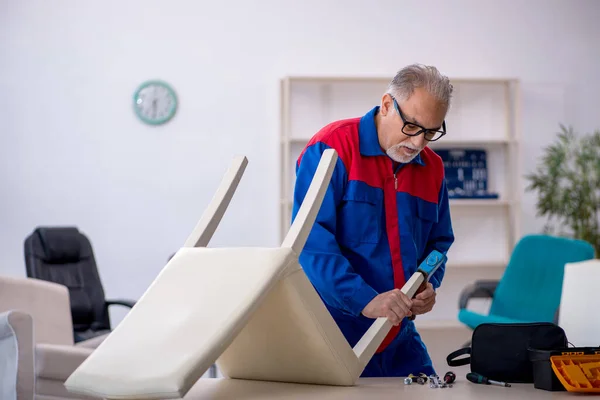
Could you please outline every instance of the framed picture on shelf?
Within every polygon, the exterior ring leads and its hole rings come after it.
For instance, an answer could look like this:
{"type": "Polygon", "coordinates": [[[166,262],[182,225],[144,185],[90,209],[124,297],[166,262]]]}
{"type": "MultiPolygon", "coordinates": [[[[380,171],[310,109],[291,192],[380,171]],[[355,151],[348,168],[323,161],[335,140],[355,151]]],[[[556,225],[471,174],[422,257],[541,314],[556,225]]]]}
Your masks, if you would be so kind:
{"type": "Polygon", "coordinates": [[[463,149],[457,148],[451,149],[435,149],[436,153],[442,158],[444,165],[448,190],[450,198],[457,199],[498,199],[498,193],[490,192],[488,186],[488,176],[487,151],[482,149],[467,148],[463,149]]]}

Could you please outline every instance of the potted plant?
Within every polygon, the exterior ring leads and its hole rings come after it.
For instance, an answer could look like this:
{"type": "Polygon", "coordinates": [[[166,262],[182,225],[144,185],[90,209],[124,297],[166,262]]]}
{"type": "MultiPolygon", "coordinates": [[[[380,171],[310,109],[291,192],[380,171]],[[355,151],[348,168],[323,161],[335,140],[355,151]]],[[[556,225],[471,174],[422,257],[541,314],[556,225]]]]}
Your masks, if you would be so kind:
{"type": "Polygon", "coordinates": [[[544,154],[535,171],[525,176],[529,182],[526,191],[537,191],[537,217],[547,217],[547,222],[544,229],[545,233],[572,237],[586,241],[593,245],[596,250],[596,255],[600,253],[600,129],[593,133],[580,136],[575,134],[572,127],[568,128],[561,124],[561,131],[554,142],[544,149],[544,154]]]}

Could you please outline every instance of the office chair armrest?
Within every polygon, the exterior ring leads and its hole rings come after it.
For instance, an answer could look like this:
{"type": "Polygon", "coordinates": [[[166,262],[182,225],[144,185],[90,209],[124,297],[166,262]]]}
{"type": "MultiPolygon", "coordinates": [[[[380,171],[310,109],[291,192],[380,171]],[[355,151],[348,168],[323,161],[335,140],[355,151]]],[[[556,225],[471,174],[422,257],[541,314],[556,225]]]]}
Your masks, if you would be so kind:
{"type": "Polygon", "coordinates": [[[131,308],[134,307],[134,306],[136,302],[131,300],[123,299],[109,299],[111,300],[106,300],[106,306],[108,307],[112,305],[119,305],[131,308]]]}
{"type": "Polygon", "coordinates": [[[495,293],[496,288],[500,280],[478,280],[464,288],[461,292],[459,302],[459,309],[465,309],[470,299],[475,298],[493,298],[495,293]]]}

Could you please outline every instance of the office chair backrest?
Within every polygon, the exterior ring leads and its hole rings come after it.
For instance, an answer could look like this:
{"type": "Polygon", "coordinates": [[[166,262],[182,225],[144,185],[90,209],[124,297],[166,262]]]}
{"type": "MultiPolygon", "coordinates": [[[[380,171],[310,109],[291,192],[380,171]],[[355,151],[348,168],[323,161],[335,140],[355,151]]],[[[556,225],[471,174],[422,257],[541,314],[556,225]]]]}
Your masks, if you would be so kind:
{"type": "Polygon", "coordinates": [[[97,330],[110,329],[110,323],[108,313],[105,307],[105,295],[98,272],[91,244],[87,237],[75,227],[38,227],[25,239],[25,258],[27,277],[58,283],[65,286],[69,289],[71,311],[74,331],[81,332],[90,329],[97,330]]]}
{"type": "Polygon", "coordinates": [[[510,261],[497,287],[490,310],[490,314],[522,320],[553,322],[560,300],[565,264],[594,258],[594,248],[588,243],[580,240],[546,235],[529,235],[522,238],[514,248],[510,261]]]}

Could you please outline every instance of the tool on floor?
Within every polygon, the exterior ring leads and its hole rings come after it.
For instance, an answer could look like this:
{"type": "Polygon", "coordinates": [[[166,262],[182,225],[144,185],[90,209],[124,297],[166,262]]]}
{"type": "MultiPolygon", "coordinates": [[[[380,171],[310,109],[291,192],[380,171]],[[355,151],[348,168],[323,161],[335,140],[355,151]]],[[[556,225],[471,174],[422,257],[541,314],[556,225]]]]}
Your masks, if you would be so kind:
{"type": "Polygon", "coordinates": [[[429,376],[430,382],[430,388],[439,388],[439,383],[435,374],[434,376],[433,374],[429,376]]]}
{"type": "Polygon", "coordinates": [[[411,385],[413,381],[410,377],[408,377],[404,379],[404,384],[407,385],[411,385]]]}
{"type": "Polygon", "coordinates": [[[450,384],[454,383],[456,379],[456,375],[452,371],[448,371],[444,376],[444,382],[448,384],[450,384]]]}
{"type": "Polygon", "coordinates": [[[453,384],[448,384],[440,379],[440,378],[437,374],[433,374],[429,376],[430,386],[430,388],[451,388],[453,384]]]}
{"type": "Polygon", "coordinates": [[[421,373],[417,376],[413,374],[409,374],[409,376],[408,377],[413,381],[411,382],[415,382],[421,385],[424,385],[427,381],[428,379],[426,374],[422,373],[421,373]]]}
{"type": "Polygon", "coordinates": [[[471,372],[467,374],[467,379],[472,382],[478,384],[495,385],[507,387],[511,387],[511,385],[507,383],[493,380],[491,380],[481,375],[476,373],[471,372]]]}

